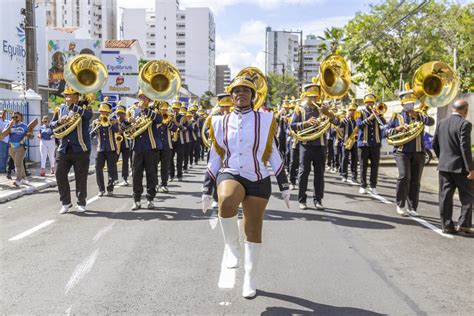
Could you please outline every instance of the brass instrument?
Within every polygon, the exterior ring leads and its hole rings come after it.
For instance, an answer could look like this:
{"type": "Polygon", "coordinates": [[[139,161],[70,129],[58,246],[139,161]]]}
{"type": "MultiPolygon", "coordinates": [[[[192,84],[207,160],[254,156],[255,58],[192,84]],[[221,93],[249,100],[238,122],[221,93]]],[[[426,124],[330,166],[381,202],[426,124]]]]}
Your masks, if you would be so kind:
{"type": "MultiPolygon", "coordinates": [[[[108,74],[106,67],[97,57],[87,54],[80,54],[69,61],[65,67],[64,72],[64,79],[70,87],[81,94],[87,94],[95,92],[101,89],[106,82],[108,74]]],[[[72,132],[81,123],[82,119],[78,113],[71,113],[66,119],[65,123],[58,126],[53,130],[54,136],[59,139],[63,138],[72,132]]]]}
{"type": "Polygon", "coordinates": [[[265,100],[268,92],[268,87],[265,75],[263,73],[259,68],[255,67],[246,67],[239,72],[236,76],[247,76],[251,78],[254,82],[257,90],[254,101],[254,110],[258,110],[261,107],[265,100]]]}
{"type": "MultiPolygon", "coordinates": [[[[412,89],[415,96],[421,103],[417,110],[414,111],[419,114],[426,115],[429,107],[441,107],[445,106],[454,100],[459,90],[459,80],[455,72],[450,65],[440,61],[432,61],[422,65],[416,70],[412,80],[412,89]]],[[[407,124],[403,131],[397,133],[387,137],[388,143],[394,146],[401,146],[413,140],[423,132],[425,127],[423,123],[419,121],[412,122],[414,123],[407,124]]]]}
{"type": "MultiPolygon", "coordinates": [[[[170,99],[177,94],[181,86],[181,78],[179,70],[173,65],[167,61],[163,60],[154,60],[146,63],[139,72],[139,87],[149,99],[164,100],[170,99]]],[[[133,139],[145,132],[152,123],[151,119],[142,115],[137,118],[134,122],[126,127],[123,132],[124,137],[128,139],[133,139]]]]}
{"type": "Polygon", "coordinates": [[[352,132],[349,136],[344,142],[344,148],[348,150],[351,150],[353,146],[357,140],[358,134],[358,127],[355,127],[352,132]]]}
{"type": "Polygon", "coordinates": [[[383,116],[386,112],[387,110],[387,106],[385,103],[381,102],[376,105],[377,106],[371,107],[370,106],[370,111],[374,114],[375,118],[380,126],[384,125],[382,121],[379,116],[383,116]]]}
{"type": "MultiPolygon", "coordinates": [[[[327,97],[335,98],[335,99],[343,97],[349,90],[351,80],[349,67],[342,56],[335,54],[331,54],[323,60],[320,66],[319,73],[319,77],[312,81],[320,82],[322,96],[327,97]]],[[[290,128],[290,132],[296,140],[305,142],[308,141],[312,141],[321,137],[331,127],[331,118],[321,113],[320,106],[314,103],[312,104],[317,107],[321,115],[317,119],[317,125],[307,127],[297,132],[293,132],[290,128]]]]}

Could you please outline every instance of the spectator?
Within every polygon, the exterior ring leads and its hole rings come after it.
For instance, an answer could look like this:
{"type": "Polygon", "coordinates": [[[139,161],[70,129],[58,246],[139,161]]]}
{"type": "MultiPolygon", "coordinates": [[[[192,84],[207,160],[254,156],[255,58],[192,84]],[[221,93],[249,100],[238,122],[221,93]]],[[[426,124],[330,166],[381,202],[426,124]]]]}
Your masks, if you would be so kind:
{"type": "MultiPolygon", "coordinates": [[[[8,154],[8,148],[9,136],[7,135],[1,139],[0,142],[0,172],[6,172],[7,168],[7,163],[9,155],[8,154]]],[[[4,130],[9,125],[9,121],[7,120],[6,119],[6,115],[7,111],[5,110],[0,110],[0,132],[4,130]]]]}
{"type": "Polygon", "coordinates": [[[22,121],[23,117],[20,112],[13,112],[12,119],[6,128],[2,132],[0,136],[1,137],[9,136],[9,154],[13,159],[16,171],[16,179],[13,184],[17,186],[25,183],[26,173],[23,160],[25,155],[26,149],[24,143],[26,137],[31,137],[31,135],[28,131],[28,126],[22,121]]]}
{"type": "Polygon", "coordinates": [[[42,124],[40,127],[40,133],[37,135],[40,140],[41,167],[40,176],[45,176],[46,159],[49,158],[50,166],[50,173],[54,175],[55,163],[54,153],[55,151],[55,141],[53,138],[53,131],[50,125],[49,117],[45,115],[42,119],[42,124]]]}

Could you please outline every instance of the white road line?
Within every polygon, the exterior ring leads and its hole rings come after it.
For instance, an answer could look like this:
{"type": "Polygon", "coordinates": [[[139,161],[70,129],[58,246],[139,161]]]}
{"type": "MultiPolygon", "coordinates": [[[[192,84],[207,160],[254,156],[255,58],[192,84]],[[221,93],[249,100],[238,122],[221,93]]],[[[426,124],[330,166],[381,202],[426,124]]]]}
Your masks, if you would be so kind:
{"type": "Polygon", "coordinates": [[[39,230],[55,222],[55,220],[48,220],[28,230],[9,239],[9,241],[15,241],[23,238],[30,235],[39,230]]]}
{"type": "Polygon", "coordinates": [[[115,223],[112,223],[98,231],[98,233],[94,236],[93,240],[95,244],[103,235],[104,235],[112,229],[115,223]]]}
{"type": "Polygon", "coordinates": [[[67,312],[65,312],[67,316],[71,315],[72,307],[72,305],[70,305],[66,311],[67,312]]]}
{"type": "MultiPolygon", "coordinates": [[[[431,224],[425,220],[422,219],[417,217],[414,217],[410,215],[409,218],[430,229],[436,233],[442,236],[451,239],[455,238],[451,235],[442,233],[442,230],[431,224]]],[[[376,195],[369,192],[370,195],[375,198],[386,204],[388,204],[393,205],[394,203],[390,201],[379,195],[376,195]]]]}
{"type": "Polygon", "coordinates": [[[447,238],[451,239],[455,238],[452,235],[448,234],[444,234],[441,229],[438,228],[426,221],[422,219],[415,217],[410,216],[410,218],[424,226],[430,229],[436,233],[442,236],[447,238]]]}
{"type": "Polygon", "coordinates": [[[224,252],[221,264],[221,269],[218,283],[218,287],[222,289],[230,289],[234,288],[235,284],[236,274],[237,269],[228,269],[225,263],[226,255],[226,250],[224,250],[224,252]]]}
{"type": "Polygon", "coordinates": [[[216,230],[215,229],[217,226],[218,222],[218,218],[215,213],[214,210],[212,211],[213,213],[210,219],[209,218],[209,223],[212,230],[216,230]]]}
{"type": "Polygon", "coordinates": [[[86,205],[89,204],[90,204],[99,199],[100,197],[97,195],[91,198],[86,201],[86,205]]]}
{"type": "Polygon", "coordinates": [[[70,290],[77,284],[78,284],[81,279],[83,279],[86,275],[91,269],[96,260],[99,253],[99,249],[97,249],[81,263],[77,266],[74,272],[71,276],[68,282],[65,287],[65,295],[67,295],[70,290]]]}

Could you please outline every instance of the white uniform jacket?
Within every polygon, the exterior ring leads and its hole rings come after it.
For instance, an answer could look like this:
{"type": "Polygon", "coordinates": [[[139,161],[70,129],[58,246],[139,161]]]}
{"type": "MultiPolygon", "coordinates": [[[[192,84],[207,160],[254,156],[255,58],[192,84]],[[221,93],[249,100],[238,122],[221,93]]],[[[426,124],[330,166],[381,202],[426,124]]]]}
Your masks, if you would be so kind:
{"type": "Polygon", "coordinates": [[[262,180],[270,175],[266,165],[269,162],[275,174],[281,191],[288,189],[288,182],[286,174],[284,170],[284,164],[276,145],[275,138],[278,126],[272,113],[257,112],[249,108],[244,110],[236,109],[231,113],[221,116],[213,116],[209,132],[212,143],[207,171],[209,177],[215,181],[219,172],[225,173],[229,173],[243,177],[253,182],[262,180]]]}

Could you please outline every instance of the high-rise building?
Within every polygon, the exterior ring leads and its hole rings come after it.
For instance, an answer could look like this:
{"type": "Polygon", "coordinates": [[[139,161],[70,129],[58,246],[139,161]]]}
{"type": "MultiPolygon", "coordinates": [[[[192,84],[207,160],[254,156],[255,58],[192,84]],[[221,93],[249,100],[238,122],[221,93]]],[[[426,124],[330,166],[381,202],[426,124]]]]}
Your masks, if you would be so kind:
{"type": "Polygon", "coordinates": [[[299,63],[299,36],[296,34],[283,31],[273,31],[270,27],[266,27],[266,40],[265,51],[266,55],[265,60],[265,73],[267,74],[271,72],[282,74],[284,72],[298,77],[299,63]]]}
{"type": "Polygon", "coordinates": [[[74,27],[86,29],[91,38],[110,39],[115,39],[117,36],[117,5],[116,0],[37,0],[37,5],[44,5],[46,9],[46,19],[48,27],[74,27]]]}
{"type": "Polygon", "coordinates": [[[231,80],[231,76],[230,69],[228,65],[216,65],[216,95],[225,92],[225,87],[229,85],[231,80]]]}
{"type": "Polygon", "coordinates": [[[121,39],[138,39],[142,47],[146,47],[146,59],[165,59],[175,64],[181,73],[183,82],[192,93],[200,96],[206,91],[215,92],[216,81],[215,66],[215,25],[213,15],[209,8],[190,8],[180,9],[178,0],[156,0],[155,11],[140,9],[124,9],[123,14],[121,39]]]}
{"type": "Polygon", "coordinates": [[[303,81],[307,83],[311,82],[312,77],[316,77],[319,73],[320,59],[321,56],[318,54],[317,47],[324,42],[318,39],[315,35],[307,35],[304,42],[303,57],[303,81]]]}

